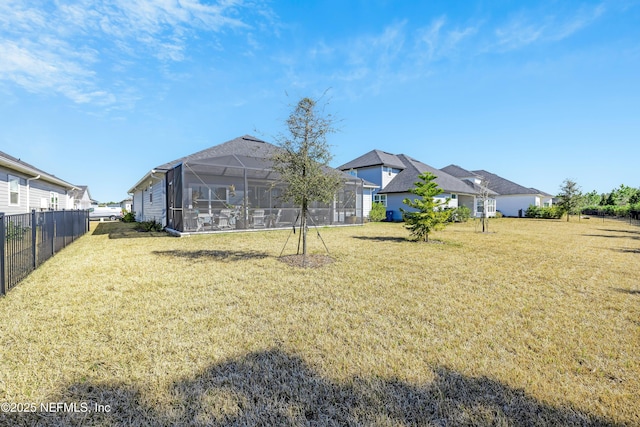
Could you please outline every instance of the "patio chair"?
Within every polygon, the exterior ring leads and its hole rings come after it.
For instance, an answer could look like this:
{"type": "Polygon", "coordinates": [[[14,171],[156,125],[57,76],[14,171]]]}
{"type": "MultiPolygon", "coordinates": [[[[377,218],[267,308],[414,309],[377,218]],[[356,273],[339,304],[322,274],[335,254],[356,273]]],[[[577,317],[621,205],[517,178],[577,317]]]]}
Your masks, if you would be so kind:
{"type": "Polygon", "coordinates": [[[264,228],[265,226],[265,215],[264,210],[260,209],[261,210],[255,210],[253,213],[253,227],[256,228],[264,228]]]}
{"type": "Polygon", "coordinates": [[[231,210],[229,209],[222,209],[218,218],[218,227],[221,229],[230,229],[231,227],[229,220],[231,216],[231,210]]]}
{"type": "Polygon", "coordinates": [[[199,231],[203,230],[208,227],[208,228],[212,230],[216,228],[216,226],[211,215],[201,214],[199,214],[197,218],[197,231],[199,231]]]}

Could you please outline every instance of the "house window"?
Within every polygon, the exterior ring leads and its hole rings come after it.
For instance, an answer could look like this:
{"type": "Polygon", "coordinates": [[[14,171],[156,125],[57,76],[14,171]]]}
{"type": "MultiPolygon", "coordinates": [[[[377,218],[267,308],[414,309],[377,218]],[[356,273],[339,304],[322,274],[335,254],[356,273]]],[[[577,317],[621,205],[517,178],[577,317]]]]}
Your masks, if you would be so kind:
{"type": "Polygon", "coordinates": [[[375,194],[373,197],[373,202],[376,203],[380,203],[384,206],[387,207],[387,195],[385,194],[375,194]]]}
{"type": "Polygon", "coordinates": [[[10,175],[8,176],[9,188],[9,205],[19,205],[20,201],[20,178],[10,175]]]}
{"type": "MultiPolygon", "coordinates": [[[[487,214],[494,213],[496,212],[496,200],[494,199],[487,199],[487,214]]],[[[476,211],[478,214],[482,214],[484,210],[484,204],[482,199],[477,199],[476,206],[476,211]]]]}
{"type": "Polygon", "coordinates": [[[50,198],[49,209],[54,210],[58,210],[59,204],[58,194],[54,192],[50,192],[50,198]]]}
{"type": "Polygon", "coordinates": [[[457,195],[455,194],[451,194],[451,199],[453,200],[457,199],[457,195]]]}
{"type": "Polygon", "coordinates": [[[151,185],[149,188],[149,203],[152,204],[153,202],[153,188],[151,185]]]}

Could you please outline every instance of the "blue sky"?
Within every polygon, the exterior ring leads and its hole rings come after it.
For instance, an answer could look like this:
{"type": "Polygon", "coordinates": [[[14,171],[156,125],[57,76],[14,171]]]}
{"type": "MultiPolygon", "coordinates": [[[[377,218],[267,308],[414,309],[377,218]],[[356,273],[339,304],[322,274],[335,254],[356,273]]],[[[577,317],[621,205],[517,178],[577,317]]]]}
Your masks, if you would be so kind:
{"type": "Polygon", "coordinates": [[[304,96],[328,100],[327,110],[340,117],[339,132],[331,136],[335,167],[375,148],[398,154],[404,153],[439,169],[453,163],[470,170],[485,169],[523,185],[555,194],[566,177],[574,180],[586,191],[606,192],[622,184],[640,187],[640,1],[439,1],[329,0],[325,1],[197,0],[2,0],[0,8],[0,149],[76,185],[89,185],[92,197],[100,201],[123,200],[131,186],[157,165],[249,133],[270,141],[282,131],[291,105],[304,96]]]}

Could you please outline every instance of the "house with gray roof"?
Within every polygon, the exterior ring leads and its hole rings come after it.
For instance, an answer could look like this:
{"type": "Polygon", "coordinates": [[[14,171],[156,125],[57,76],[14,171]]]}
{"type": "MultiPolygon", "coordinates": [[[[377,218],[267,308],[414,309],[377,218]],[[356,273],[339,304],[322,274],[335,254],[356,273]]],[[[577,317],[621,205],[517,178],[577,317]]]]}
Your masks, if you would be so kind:
{"type": "Polygon", "coordinates": [[[90,209],[92,205],[99,203],[92,199],[89,190],[88,186],[84,185],[78,185],[71,193],[73,197],[74,209],[79,209],[83,210],[90,209]]]}
{"type": "MultiPolygon", "coordinates": [[[[132,208],[138,221],[154,220],[179,234],[199,232],[274,228],[291,226],[297,219],[299,208],[282,201],[283,183],[279,183],[279,176],[272,168],[271,157],[281,148],[250,135],[246,135],[157,166],[148,172],[128,191],[133,200],[132,208]]],[[[365,182],[361,179],[343,172],[344,185],[331,204],[312,203],[310,207],[311,225],[361,224],[363,220],[363,194],[365,182]]]]}
{"type": "MultiPolygon", "coordinates": [[[[373,150],[357,158],[340,166],[340,170],[346,171],[375,184],[379,185],[380,189],[373,194],[373,201],[382,203],[392,215],[393,220],[402,220],[402,214],[400,209],[410,209],[402,202],[406,198],[416,197],[409,190],[414,188],[420,174],[430,172],[436,176],[435,181],[444,192],[437,197],[443,200],[449,199],[447,206],[453,208],[460,206],[467,206],[471,211],[473,215],[479,216],[483,214],[483,209],[478,210],[477,205],[482,199],[482,189],[479,184],[469,180],[463,180],[406,155],[402,154],[397,155],[379,150],[373,150]]],[[[491,216],[495,216],[495,201],[491,196],[493,191],[487,191],[488,196],[487,210],[484,214],[491,216]]]]}
{"type": "Polygon", "coordinates": [[[78,187],[17,158],[0,151],[0,212],[7,214],[27,213],[33,210],[57,210],[74,208],[74,192],[78,187]]]}
{"type": "Polygon", "coordinates": [[[483,170],[468,171],[456,165],[450,165],[441,169],[445,172],[464,180],[474,180],[477,182],[484,182],[488,188],[496,193],[495,197],[497,201],[498,210],[504,215],[514,217],[523,216],[529,206],[546,207],[552,206],[552,202],[553,196],[549,194],[533,188],[523,186],[493,173],[483,170]]]}

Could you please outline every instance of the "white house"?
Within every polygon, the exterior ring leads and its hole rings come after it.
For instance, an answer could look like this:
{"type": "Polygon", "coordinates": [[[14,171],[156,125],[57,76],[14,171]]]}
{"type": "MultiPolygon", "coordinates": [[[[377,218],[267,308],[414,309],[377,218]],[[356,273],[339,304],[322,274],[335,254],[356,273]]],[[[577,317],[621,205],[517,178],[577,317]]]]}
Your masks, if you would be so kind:
{"type": "Polygon", "coordinates": [[[91,198],[88,186],[80,185],[70,192],[73,199],[73,209],[77,209],[84,210],[91,208],[92,204],[97,204],[91,198]]]}
{"type": "MultiPolygon", "coordinates": [[[[420,174],[430,172],[436,176],[435,181],[444,192],[437,197],[443,200],[449,199],[446,207],[453,208],[461,206],[467,206],[475,216],[480,216],[484,213],[481,207],[478,211],[478,206],[482,207],[482,188],[478,183],[463,180],[444,172],[403,154],[397,155],[378,150],[373,150],[357,158],[340,166],[339,169],[359,177],[378,186],[379,190],[373,192],[373,202],[381,202],[392,215],[392,220],[402,220],[402,214],[400,209],[410,210],[408,206],[403,203],[403,199],[416,197],[407,190],[414,188],[420,174]]],[[[496,207],[495,201],[492,197],[493,191],[487,190],[488,197],[487,216],[494,216],[496,207]]]]}
{"type": "Polygon", "coordinates": [[[442,169],[442,170],[461,179],[469,179],[484,180],[488,188],[494,191],[497,195],[495,196],[499,210],[503,215],[513,217],[522,217],[529,206],[546,207],[552,206],[552,202],[553,196],[549,194],[533,188],[528,188],[485,170],[468,171],[456,165],[450,165],[442,169]]]}
{"type": "Polygon", "coordinates": [[[79,188],[67,182],[3,152],[0,152],[0,212],[8,214],[28,213],[33,209],[40,210],[50,210],[75,209],[73,192],[79,188]]]}

